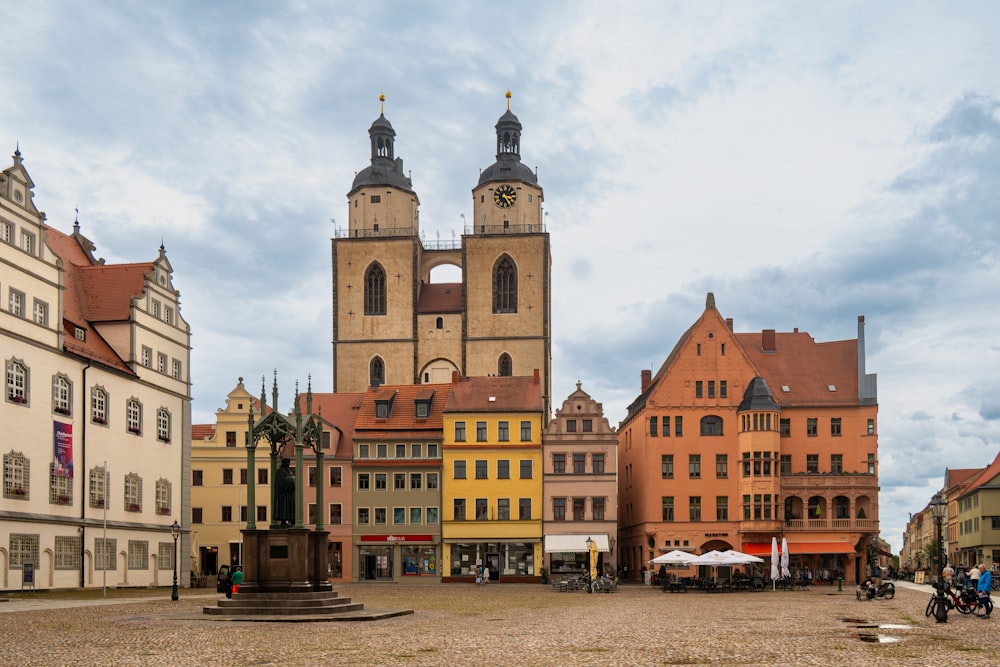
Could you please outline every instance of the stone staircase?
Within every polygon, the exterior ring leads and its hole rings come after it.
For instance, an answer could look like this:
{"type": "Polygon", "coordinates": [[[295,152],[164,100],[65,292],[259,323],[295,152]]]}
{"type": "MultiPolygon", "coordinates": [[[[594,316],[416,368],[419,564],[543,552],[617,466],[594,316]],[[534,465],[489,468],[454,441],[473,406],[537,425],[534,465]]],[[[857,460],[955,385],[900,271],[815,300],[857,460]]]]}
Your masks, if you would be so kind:
{"type": "Polygon", "coordinates": [[[363,604],[352,602],[351,598],[340,597],[336,591],[292,593],[276,592],[268,593],[254,592],[238,593],[231,599],[220,599],[215,606],[202,608],[205,614],[224,618],[229,620],[294,622],[299,621],[350,621],[377,620],[413,613],[413,610],[365,610],[363,604]]]}

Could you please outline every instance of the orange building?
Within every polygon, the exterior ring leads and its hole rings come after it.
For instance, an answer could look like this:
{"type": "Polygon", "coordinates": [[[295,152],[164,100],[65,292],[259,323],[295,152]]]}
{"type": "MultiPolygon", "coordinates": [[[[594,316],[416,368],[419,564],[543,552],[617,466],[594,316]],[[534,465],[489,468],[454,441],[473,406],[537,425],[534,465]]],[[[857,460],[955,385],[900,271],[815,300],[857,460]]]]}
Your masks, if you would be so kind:
{"type": "Polygon", "coordinates": [[[619,428],[619,563],[635,573],[657,555],[676,548],[698,554],[713,549],[733,549],[769,557],[771,537],[788,538],[792,569],[815,580],[840,577],[851,583],[866,575],[868,546],[878,532],[877,402],[876,376],[865,372],[863,316],[858,319],[858,339],[818,343],[806,332],[734,333],[732,319],[722,319],[709,292],[704,313],[682,336],[656,374],[643,370],[641,391],[619,428]]]}

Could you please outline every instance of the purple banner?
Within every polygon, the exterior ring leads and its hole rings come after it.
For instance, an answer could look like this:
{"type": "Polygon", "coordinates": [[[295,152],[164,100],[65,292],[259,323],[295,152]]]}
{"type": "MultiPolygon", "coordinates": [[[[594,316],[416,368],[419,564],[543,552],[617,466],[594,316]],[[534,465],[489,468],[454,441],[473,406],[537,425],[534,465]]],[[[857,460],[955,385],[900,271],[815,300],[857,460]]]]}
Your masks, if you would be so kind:
{"type": "Polygon", "coordinates": [[[55,474],[67,477],[73,477],[73,447],[72,424],[58,422],[54,422],[54,443],[55,465],[55,474]]]}

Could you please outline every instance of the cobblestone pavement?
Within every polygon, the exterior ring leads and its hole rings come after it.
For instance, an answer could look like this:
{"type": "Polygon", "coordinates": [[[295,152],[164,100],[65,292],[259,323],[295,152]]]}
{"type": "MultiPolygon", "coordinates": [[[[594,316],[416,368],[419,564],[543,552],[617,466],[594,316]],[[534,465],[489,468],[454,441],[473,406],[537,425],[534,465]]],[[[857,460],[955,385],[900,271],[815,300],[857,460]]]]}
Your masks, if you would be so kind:
{"type": "Polygon", "coordinates": [[[370,665],[502,664],[507,665],[748,665],[752,666],[855,665],[1000,665],[1000,634],[991,621],[952,612],[946,625],[924,615],[931,587],[900,584],[894,600],[857,601],[852,586],[839,593],[834,585],[793,592],[671,594],[638,585],[623,586],[614,594],[559,593],[543,585],[433,585],[352,584],[335,587],[342,594],[375,609],[413,609],[416,613],[382,621],[346,623],[262,623],[210,620],[200,610],[221,597],[201,590],[182,590],[180,602],[169,601],[169,590],[115,593],[109,600],[83,600],[101,592],[7,594],[9,602],[0,603],[0,665],[370,665]]]}

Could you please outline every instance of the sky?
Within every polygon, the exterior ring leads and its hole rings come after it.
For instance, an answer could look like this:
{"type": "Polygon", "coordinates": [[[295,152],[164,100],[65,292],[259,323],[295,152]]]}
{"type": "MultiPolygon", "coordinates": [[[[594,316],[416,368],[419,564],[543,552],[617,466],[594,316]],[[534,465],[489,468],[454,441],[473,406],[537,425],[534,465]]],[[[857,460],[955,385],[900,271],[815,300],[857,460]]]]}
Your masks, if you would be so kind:
{"type": "Polygon", "coordinates": [[[702,314],[708,291],[738,331],[806,330],[819,341],[856,338],[858,315],[866,317],[867,370],[878,375],[881,534],[898,551],[908,515],[924,508],[949,468],[984,467],[1000,452],[1000,76],[1000,4],[989,2],[620,2],[609,12],[607,2],[168,1],[0,2],[4,30],[0,45],[0,151],[20,149],[48,224],[68,234],[75,218],[108,262],[152,261],[164,244],[192,333],[193,422],[210,423],[241,375],[254,393],[277,372],[282,408],[290,408],[295,381],[321,392],[332,390],[330,237],[347,223],[347,194],[355,173],[369,164],[368,128],[379,112],[379,94],[421,203],[421,230],[427,240],[460,236],[480,170],[495,161],[495,123],[505,109],[505,90],[522,124],[521,160],[538,172],[553,257],[553,400],[557,406],[581,381],[615,426],[639,391],[641,369],[658,369],[681,334],[702,314]]]}

